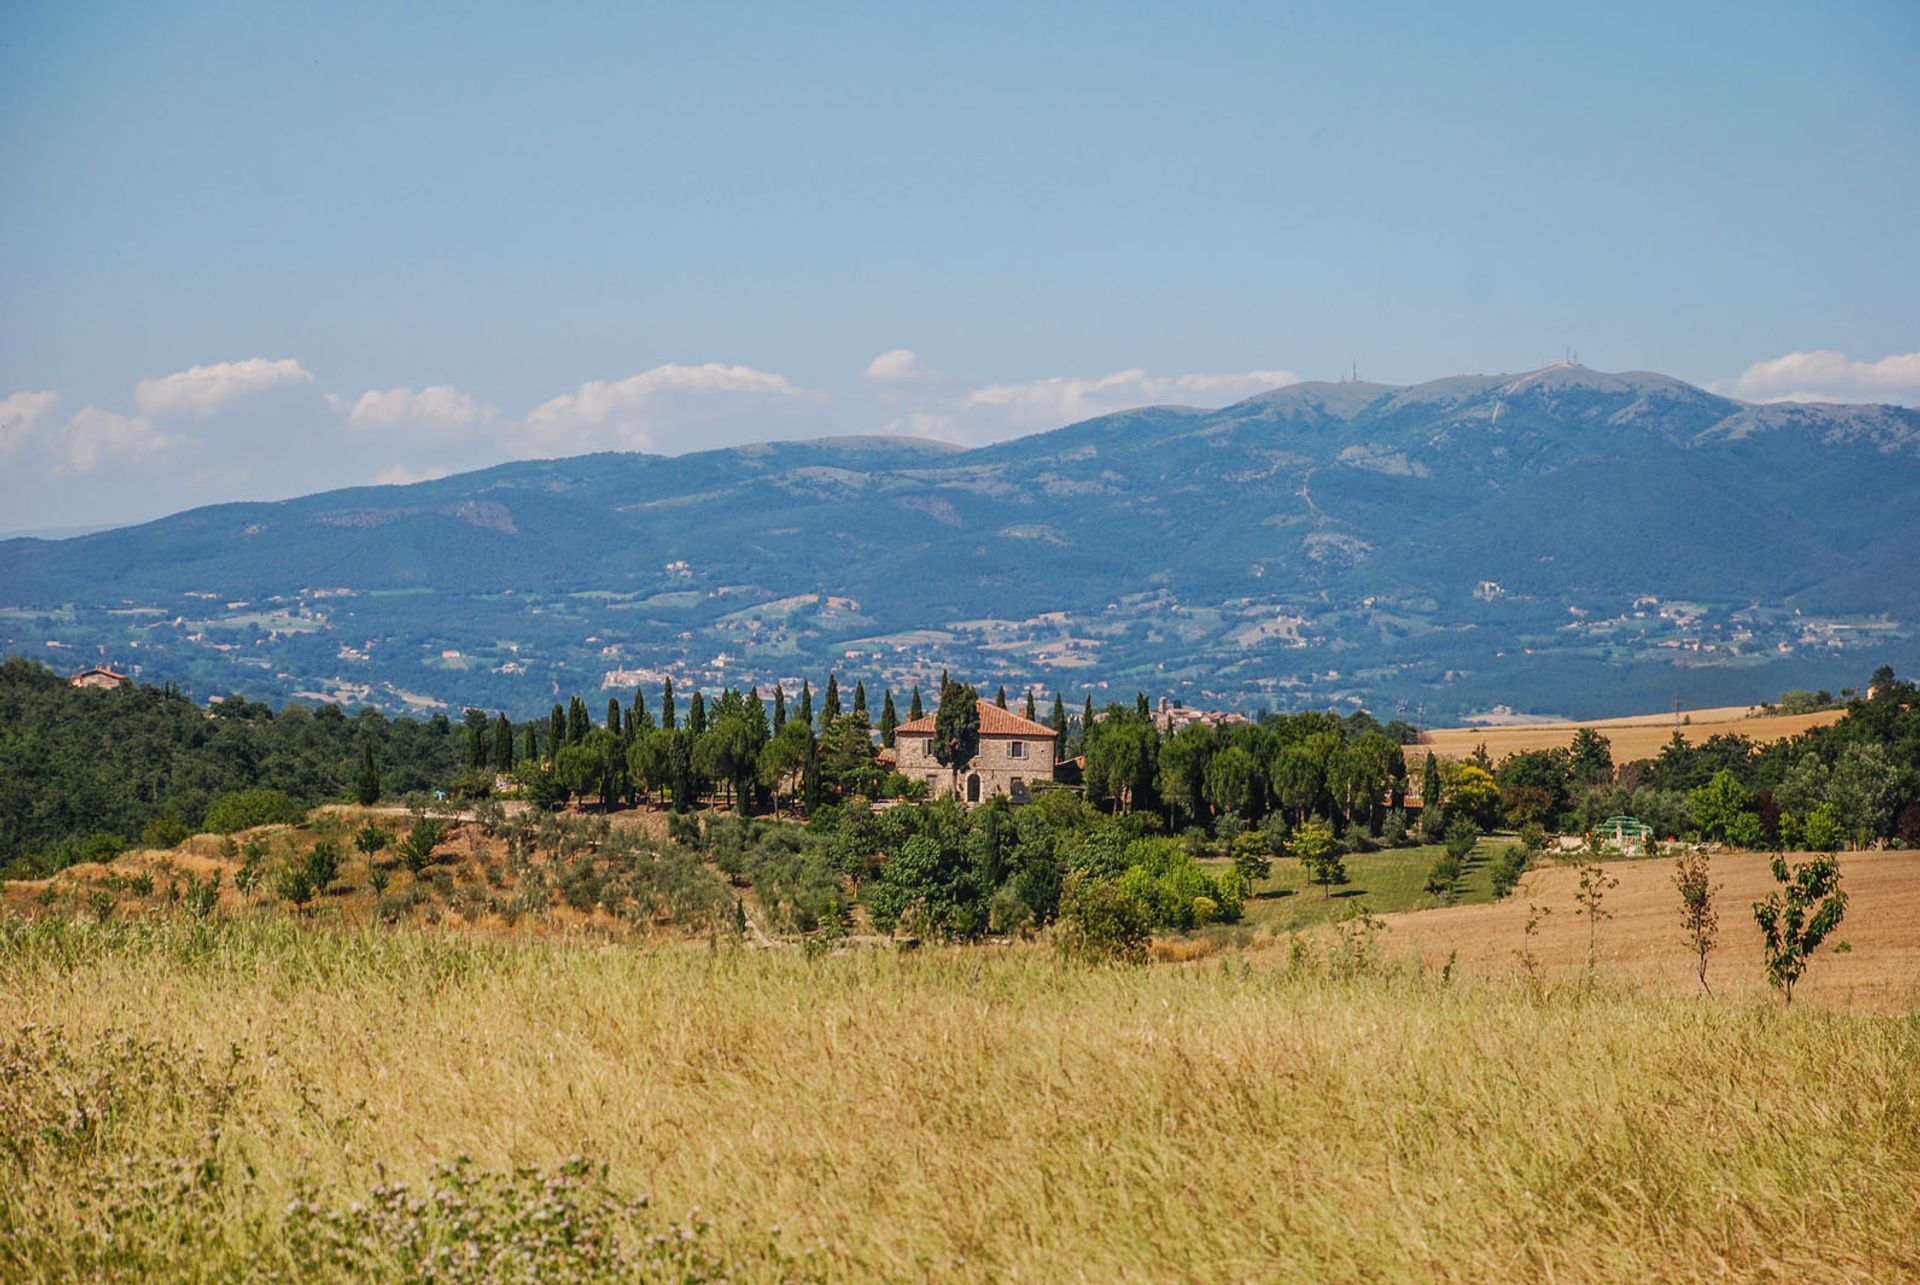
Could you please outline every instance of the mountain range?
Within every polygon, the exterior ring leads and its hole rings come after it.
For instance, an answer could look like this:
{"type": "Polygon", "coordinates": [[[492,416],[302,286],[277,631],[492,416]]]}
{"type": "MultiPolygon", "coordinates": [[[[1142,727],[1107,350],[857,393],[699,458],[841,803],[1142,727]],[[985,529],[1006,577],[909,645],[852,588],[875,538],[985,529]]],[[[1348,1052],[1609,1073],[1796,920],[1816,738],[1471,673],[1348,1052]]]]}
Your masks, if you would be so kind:
{"type": "Polygon", "coordinates": [[[1750,703],[1792,686],[1840,686],[1887,662],[1911,671],[1920,660],[1920,410],[1893,406],[1740,403],[1657,373],[1606,373],[1567,363],[1521,375],[1463,376],[1406,387],[1359,382],[1293,384],[1218,410],[1149,406],[974,450],[894,437],[779,442],[673,457],[618,453],[515,463],[414,485],[352,488],[282,502],[225,504],[80,538],[0,541],[0,648],[75,667],[103,656],[197,692],[333,698],[413,709],[483,705],[528,715],[562,695],[674,678],[710,687],[841,675],[900,688],[947,668],[982,685],[1130,700],[1136,689],[1201,704],[1286,708],[1365,705],[1382,715],[1451,719],[1503,705],[1531,713],[1585,716],[1669,705],[1750,703]]]}

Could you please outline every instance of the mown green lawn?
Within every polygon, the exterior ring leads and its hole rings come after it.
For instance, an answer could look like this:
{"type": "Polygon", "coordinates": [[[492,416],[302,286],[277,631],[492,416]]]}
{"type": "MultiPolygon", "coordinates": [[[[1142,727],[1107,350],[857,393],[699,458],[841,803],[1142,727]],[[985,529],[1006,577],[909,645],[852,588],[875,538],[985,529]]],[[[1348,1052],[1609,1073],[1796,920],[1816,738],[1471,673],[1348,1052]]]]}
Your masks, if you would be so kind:
{"type": "MultiPolygon", "coordinates": [[[[1429,869],[1444,850],[1440,844],[1349,854],[1345,859],[1347,882],[1326,888],[1309,881],[1301,863],[1288,857],[1274,860],[1271,877],[1259,884],[1245,908],[1244,923],[1281,933],[1339,919],[1363,902],[1371,912],[1381,913],[1492,902],[1491,867],[1498,851],[1515,836],[1502,834],[1483,837],[1463,865],[1463,873],[1451,897],[1427,893],[1425,885],[1429,869]]],[[[1226,859],[1202,859],[1201,865],[1217,871],[1228,867],[1226,859]]]]}

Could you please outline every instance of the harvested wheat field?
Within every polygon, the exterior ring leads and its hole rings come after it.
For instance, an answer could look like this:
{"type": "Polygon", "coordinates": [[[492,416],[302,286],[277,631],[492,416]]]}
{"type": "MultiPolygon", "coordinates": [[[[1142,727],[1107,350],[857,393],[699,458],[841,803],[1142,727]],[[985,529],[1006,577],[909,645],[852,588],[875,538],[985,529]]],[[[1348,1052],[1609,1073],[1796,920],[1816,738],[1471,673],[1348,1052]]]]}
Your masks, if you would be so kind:
{"type": "Polygon", "coordinates": [[[1796,715],[1762,716],[1749,707],[1734,706],[1683,711],[1681,717],[1687,721],[1676,728],[1673,712],[1576,722],[1475,726],[1429,729],[1421,735],[1420,746],[1444,758],[1463,759],[1482,746],[1495,762],[1510,754],[1528,750],[1566,748],[1579,728],[1590,727],[1608,738],[1616,764],[1657,756],[1677,729],[1689,743],[1697,745],[1716,735],[1738,734],[1761,744],[1793,737],[1809,729],[1837,722],[1844,714],[1843,709],[1796,715]]]}
{"type": "MultiPolygon", "coordinates": [[[[1795,1000],[1838,1009],[1908,1014],[1920,1012],[1920,851],[1842,853],[1839,861],[1849,905],[1841,928],[1815,958],[1795,991],[1795,1000]]],[[[1549,908],[1530,946],[1544,977],[1564,979],[1585,975],[1589,926],[1575,900],[1579,874],[1573,865],[1549,865],[1526,874],[1514,895],[1496,903],[1385,916],[1387,949],[1439,966],[1456,953],[1456,966],[1468,976],[1518,976],[1530,904],[1549,908]]],[[[1620,882],[1605,893],[1602,909],[1613,916],[1597,924],[1597,975],[1676,995],[1698,992],[1694,958],[1679,926],[1680,904],[1669,859],[1607,862],[1603,868],[1620,882]]],[[[1758,931],[1750,905],[1776,889],[1766,853],[1725,853],[1712,859],[1720,935],[1709,964],[1708,981],[1717,994],[1755,998],[1767,992],[1758,931]]]]}

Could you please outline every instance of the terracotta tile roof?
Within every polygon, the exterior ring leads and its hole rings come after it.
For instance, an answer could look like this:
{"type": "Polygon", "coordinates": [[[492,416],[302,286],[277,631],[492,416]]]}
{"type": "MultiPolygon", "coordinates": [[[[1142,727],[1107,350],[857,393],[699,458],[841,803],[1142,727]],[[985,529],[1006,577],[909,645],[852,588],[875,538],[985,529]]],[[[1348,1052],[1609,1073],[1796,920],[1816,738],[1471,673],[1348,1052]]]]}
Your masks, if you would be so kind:
{"type": "MultiPolygon", "coordinates": [[[[981,735],[1031,738],[1052,738],[1055,734],[1054,730],[1041,723],[1027,719],[986,700],[979,700],[978,704],[981,735]]],[[[936,714],[927,714],[921,718],[901,724],[896,730],[896,735],[930,735],[934,732],[936,714]]]]}

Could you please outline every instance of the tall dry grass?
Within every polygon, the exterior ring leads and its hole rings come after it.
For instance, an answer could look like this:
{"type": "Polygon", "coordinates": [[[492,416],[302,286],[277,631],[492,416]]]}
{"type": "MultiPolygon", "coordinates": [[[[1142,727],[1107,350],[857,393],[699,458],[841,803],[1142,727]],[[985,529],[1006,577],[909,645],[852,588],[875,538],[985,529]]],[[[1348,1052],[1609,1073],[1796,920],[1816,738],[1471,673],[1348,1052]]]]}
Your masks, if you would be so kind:
{"type": "Polygon", "coordinates": [[[1920,1020],[1657,998],[1622,991],[1469,985],[1270,951],[1229,951],[1185,966],[1071,968],[1036,950],[860,952],[819,959],[727,947],[483,942],[265,921],[9,922],[0,926],[8,1060],[0,1100],[9,1147],[0,1162],[0,1275],[242,1276],[314,1269],[289,1246],[288,1202],[362,1200],[385,1176],[413,1180],[462,1153],[486,1171],[600,1156],[615,1191],[650,1193],[663,1216],[704,1209],[720,1261],[747,1275],[1081,1279],[1893,1279],[1920,1275],[1920,1020]],[[145,1164],[200,1196],[115,1203],[110,1191],[145,1164]],[[54,1116],[82,1098],[95,1105],[91,1135],[54,1116]],[[759,1254],[775,1228],[791,1256],[759,1254]]]}

